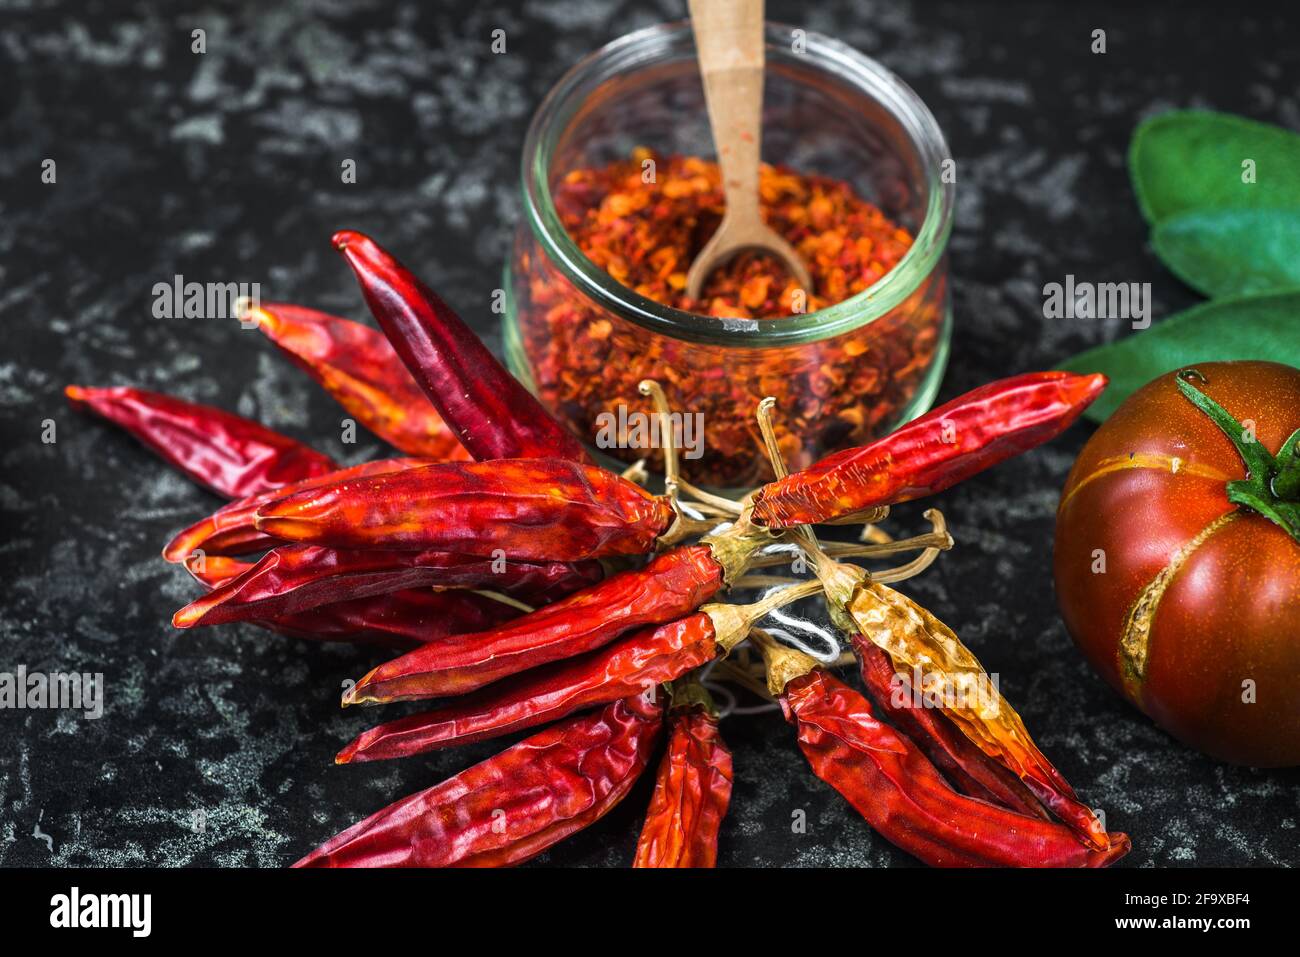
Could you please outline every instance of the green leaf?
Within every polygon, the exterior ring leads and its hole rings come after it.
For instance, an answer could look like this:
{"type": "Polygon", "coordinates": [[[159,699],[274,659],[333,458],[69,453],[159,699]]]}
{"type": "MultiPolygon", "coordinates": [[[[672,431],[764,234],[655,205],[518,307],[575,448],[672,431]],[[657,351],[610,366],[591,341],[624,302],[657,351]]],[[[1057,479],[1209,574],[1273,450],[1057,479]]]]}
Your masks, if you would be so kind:
{"type": "Polygon", "coordinates": [[[1289,209],[1223,209],[1201,210],[1175,215],[1156,224],[1152,234],[1152,247],[1168,268],[1191,287],[1208,296],[1214,298],[1300,287],[1300,207],[1289,209]]]}
{"type": "Polygon", "coordinates": [[[1187,310],[1166,319],[1151,328],[1111,344],[1088,350],[1060,365],[1062,369],[1082,373],[1103,372],[1112,379],[1109,388],[1083,413],[1094,421],[1103,421],[1133,392],[1161,374],[1205,362],[1250,359],[1273,361],[1300,367],[1300,289],[1287,292],[1216,300],[1187,310]]]}
{"type": "Polygon", "coordinates": [[[1199,209],[1245,208],[1300,206],[1300,136],[1281,128],[1226,114],[1198,111],[1176,111],[1155,117],[1139,125],[1130,147],[1129,164],[1135,192],[1146,220],[1155,223],[1181,213],[1199,209]],[[1243,182],[1243,162],[1253,160],[1255,183],[1243,182]]]}

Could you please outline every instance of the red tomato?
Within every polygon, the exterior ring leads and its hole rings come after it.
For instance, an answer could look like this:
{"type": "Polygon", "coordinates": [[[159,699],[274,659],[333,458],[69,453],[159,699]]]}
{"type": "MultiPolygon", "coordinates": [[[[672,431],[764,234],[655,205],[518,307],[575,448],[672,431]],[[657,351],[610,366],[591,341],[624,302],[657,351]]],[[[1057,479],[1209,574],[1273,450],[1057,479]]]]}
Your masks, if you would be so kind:
{"type": "MultiPolygon", "coordinates": [[[[1091,438],[1071,471],[1058,509],[1055,548],[1055,584],[1065,624],[1079,647],[1110,684],[1177,738],[1221,760],[1257,766],[1300,765],[1300,542],[1268,517],[1228,501],[1225,483],[1247,477],[1242,457],[1227,436],[1177,388],[1176,373],[1169,373],[1134,393],[1091,438]]],[[[1282,364],[1252,361],[1202,364],[1188,381],[1223,407],[1274,456],[1300,424],[1300,370],[1282,364]]]]}

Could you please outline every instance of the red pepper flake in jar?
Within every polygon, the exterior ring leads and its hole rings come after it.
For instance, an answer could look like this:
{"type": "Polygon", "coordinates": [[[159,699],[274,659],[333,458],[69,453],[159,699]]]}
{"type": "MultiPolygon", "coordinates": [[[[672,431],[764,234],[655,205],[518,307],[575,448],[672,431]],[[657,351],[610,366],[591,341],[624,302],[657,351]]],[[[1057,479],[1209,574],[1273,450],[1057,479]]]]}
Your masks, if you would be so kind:
{"type": "MultiPolygon", "coordinates": [[[[945,316],[946,292],[943,268],[936,269],[904,302],[887,314],[839,336],[802,344],[761,348],[690,342],[646,329],[597,306],[525,238],[516,251],[518,325],[534,381],[545,404],[582,436],[597,435],[601,414],[645,407],[635,388],[643,377],[661,381],[674,408],[703,414],[702,458],[683,463],[694,481],[737,488],[765,481],[771,473],[755,442],[752,411],[765,395],[776,395],[782,415],[782,445],[794,469],[840,448],[866,442],[894,423],[929,371],[945,316]]],[[[722,219],[725,202],[717,163],[692,156],[660,156],[643,148],[605,167],[572,169],[553,186],[553,199],[564,229],[591,262],[640,296],[680,310],[717,317],[774,321],[827,308],[865,291],[899,263],[912,246],[912,235],[842,181],[763,164],[760,175],[760,198],[766,222],[797,249],[810,271],[814,288],[805,291],[774,257],[746,250],[719,267],[706,281],[699,301],[685,295],[687,271],[722,219]]],[[[644,455],[643,448],[603,449],[629,462],[644,455]]]]}
{"type": "Polygon", "coordinates": [[[763,164],[760,177],[760,197],[768,224],[796,248],[808,266],[816,287],[803,291],[775,258],[759,253],[742,253],[712,273],[697,301],[684,294],[688,268],[722,219],[725,203],[718,165],[697,157],[677,156],[662,158],[640,148],[628,159],[605,167],[570,171],[555,189],[555,201],[565,228],[587,257],[618,280],[653,301],[686,311],[722,317],[776,318],[823,309],[866,289],[897,263],[911,246],[912,237],[841,181],[763,164]],[[646,182],[644,160],[654,160],[654,180],[646,182]],[[792,309],[798,292],[805,292],[803,310],[792,309]]]}

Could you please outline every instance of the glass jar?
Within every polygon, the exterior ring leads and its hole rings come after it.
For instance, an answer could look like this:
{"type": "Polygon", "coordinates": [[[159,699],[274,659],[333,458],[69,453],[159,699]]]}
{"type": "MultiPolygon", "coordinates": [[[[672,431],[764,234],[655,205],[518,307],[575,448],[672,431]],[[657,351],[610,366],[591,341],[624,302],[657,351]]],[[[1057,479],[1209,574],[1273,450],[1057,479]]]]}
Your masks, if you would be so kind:
{"type": "Polygon", "coordinates": [[[757,403],[770,394],[778,399],[774,419],[790,469],[801,468],[836,450],[865,443],[929,408],[947,362],[951,323],[945,254],[953,213],[953,185],[943,174],[948,148],[933,116],[913,91],[887,69],[837,40],[768,23],[762,143],[764,161],[842,180],[915,237],[911,247],[893,269],[864,291],[826,309],[781,319],[723,319],[693,314],[653,302],[622,285],[585,256],[563,227],[551,191],[569,171],[625,160],[642,145],[662,154],[714,156],[691,28],[685,21],[644,28],[610,43],[573,67],[547,96],[530,125],[522,160],[524,210],[506,269],[505,343],[511,369],[562,420],[601,451],[627,462],[645,456],[644,431],[606,428],[652,408],[636,388],[643,377],[660,381],[674,410],[694,414],[704,433],[703,447],[682,462],[684,475],[697,483],[728,489],[748,488],[771,477],[754,420],[757,403]]]}

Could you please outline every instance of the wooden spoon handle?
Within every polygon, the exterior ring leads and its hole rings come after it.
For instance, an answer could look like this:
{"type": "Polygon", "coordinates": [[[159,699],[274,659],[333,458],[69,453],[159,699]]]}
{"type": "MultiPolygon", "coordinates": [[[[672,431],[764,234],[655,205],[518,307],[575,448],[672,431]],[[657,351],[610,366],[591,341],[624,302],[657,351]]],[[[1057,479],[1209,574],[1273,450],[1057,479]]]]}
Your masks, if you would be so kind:
{"type": "Polygon", "coordinates": [[[723,180],[727,218],[740,223],[762,223],[759,208],[759,174],[764,67],[763,0],[690,0],[689,7],[717,157],[723,180]]]}

